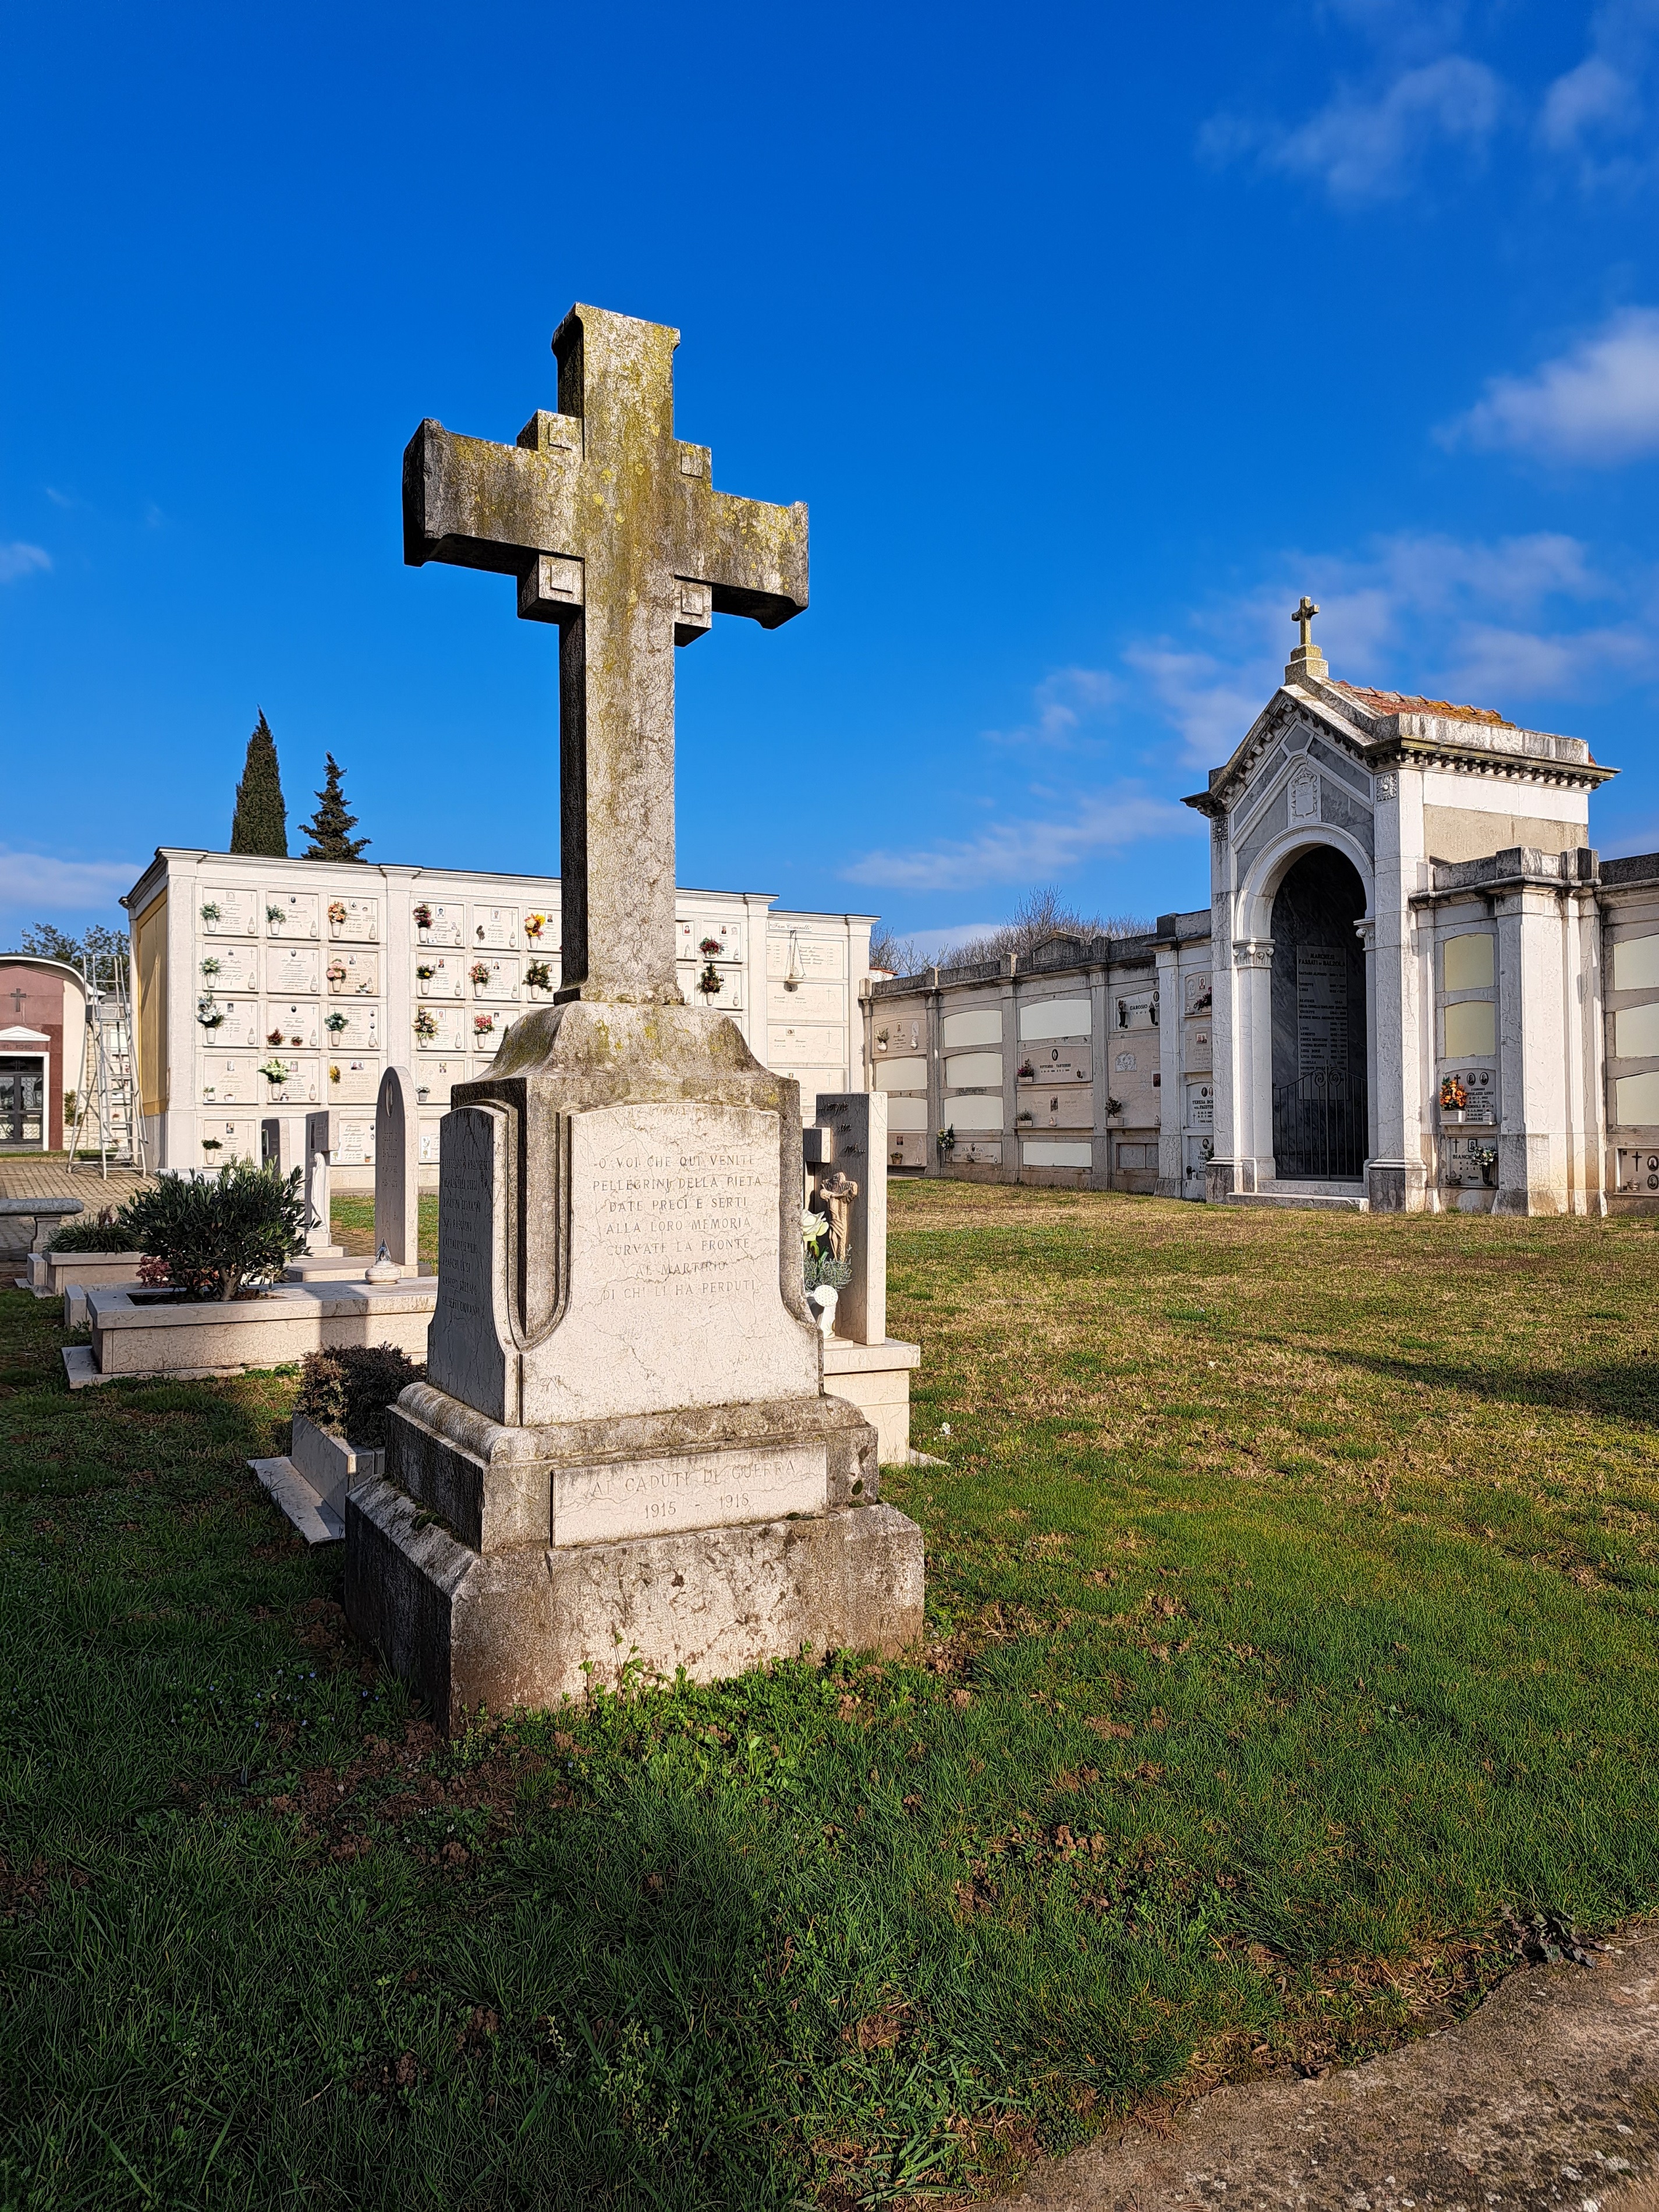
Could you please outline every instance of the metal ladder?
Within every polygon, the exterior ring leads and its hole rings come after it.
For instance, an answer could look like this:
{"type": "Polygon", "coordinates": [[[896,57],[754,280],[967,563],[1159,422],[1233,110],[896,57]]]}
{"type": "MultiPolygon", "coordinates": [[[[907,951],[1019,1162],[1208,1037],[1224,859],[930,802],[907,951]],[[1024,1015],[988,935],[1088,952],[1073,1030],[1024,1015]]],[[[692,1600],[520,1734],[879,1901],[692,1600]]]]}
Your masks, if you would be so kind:
{"type": "Polygon", "coordinates": [[[100,1172],[106,1179],[111,1164],[143,1171],[143,1139],[136,1091],[136,1062],[125,957],[118,952],[108,957],[109,981],[101,983],[99,959],[83,955],[82,965],[87,995],[87,1026],[84,1062],[74,1131],[70,1145],[69,1172],[92,1163],[79,1161],[83,1133],[90,1137],[90,1125],[95,1122],[100,1172]]]}

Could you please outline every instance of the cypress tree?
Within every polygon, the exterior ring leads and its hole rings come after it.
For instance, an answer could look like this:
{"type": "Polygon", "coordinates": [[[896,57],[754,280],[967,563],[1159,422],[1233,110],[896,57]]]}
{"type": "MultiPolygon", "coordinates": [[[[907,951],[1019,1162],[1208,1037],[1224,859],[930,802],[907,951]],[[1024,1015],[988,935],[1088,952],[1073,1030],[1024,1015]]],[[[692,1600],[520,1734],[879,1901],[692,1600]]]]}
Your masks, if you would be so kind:
{"type": "Polygon", "coordinates": [[[331,861],[358,861],[371,839],[352,839],[349,834],[359,819],[347,810],[342,788],[343,772],[330,752],[325,755],[325,786],[315,794],[319,802],[315,816],[301,828],[312,842],[303,858],[331,861]]]}
{"type": "Polygon", "coordinates": [[[229,846],[230,853],[278,857],[288,857],[286,813],[273,735],[260,708],[257,726],[249,738],[242,779],[238,786],[229,846]]]}

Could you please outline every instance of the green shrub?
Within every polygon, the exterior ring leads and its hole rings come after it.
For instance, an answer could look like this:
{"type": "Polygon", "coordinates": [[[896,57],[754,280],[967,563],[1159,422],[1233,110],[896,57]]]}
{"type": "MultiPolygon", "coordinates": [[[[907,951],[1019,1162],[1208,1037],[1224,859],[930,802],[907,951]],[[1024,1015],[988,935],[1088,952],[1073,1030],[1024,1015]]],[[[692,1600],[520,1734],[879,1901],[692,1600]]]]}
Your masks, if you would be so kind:
{"type": "Polygon", "coordinates": [[[285,1179],[276,1170],[238,1161],[215,1176],[198,1179],[169,1173],[127,1203],[118,1218],[125,1249],[142,1250],[164,1265],[171,1283],[194,1297],[229,1301],[247,1286],[276,1279],[289,1258],[303,1248],[306,1210],[297,1168],[285,1179]]]}
{"type": "Polygon", "coordinates": [[[377,1346],[338,1347],[308,1353],[301,1364],[301,1384],[295,1404],[314,1425],[361,1448],[379,1449],[384,1444],[384,1413],[410,1383],[425,1379],[425,1369],[398,1347],[384,1343],[377,1346]]]}
{"type": "Polygon", "coordinates": [[[112,1253],[139,1249],[128,1243],[125,1230],[115,1209],[106,1206],[96,1216],[71,1217],[60,1224],[51,1240],[48,1249],[61,1252],[112,1253]]]}

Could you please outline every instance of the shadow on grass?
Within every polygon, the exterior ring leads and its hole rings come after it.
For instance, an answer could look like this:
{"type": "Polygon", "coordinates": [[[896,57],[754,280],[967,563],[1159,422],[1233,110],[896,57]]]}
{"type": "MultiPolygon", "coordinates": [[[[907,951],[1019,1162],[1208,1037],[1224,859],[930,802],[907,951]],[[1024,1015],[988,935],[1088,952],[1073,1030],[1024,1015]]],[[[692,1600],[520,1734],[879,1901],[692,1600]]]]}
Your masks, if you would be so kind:
{"type": "MultiPolygon", "coordinates": [[[[1403,1357],[1319,1343],[1318,1355],[1334,1364],[1366,1371],[1387,1381],[1428,1385],[1434,1389],[1503,1403],[1575,1413],[1659,1428],[1659,1364],[1634,1359],[1564,1369],[1403,1357]]],[[[1261,1338],[1262,1345],[1276,1344],[1277,1340],[1261,1338]]]]}

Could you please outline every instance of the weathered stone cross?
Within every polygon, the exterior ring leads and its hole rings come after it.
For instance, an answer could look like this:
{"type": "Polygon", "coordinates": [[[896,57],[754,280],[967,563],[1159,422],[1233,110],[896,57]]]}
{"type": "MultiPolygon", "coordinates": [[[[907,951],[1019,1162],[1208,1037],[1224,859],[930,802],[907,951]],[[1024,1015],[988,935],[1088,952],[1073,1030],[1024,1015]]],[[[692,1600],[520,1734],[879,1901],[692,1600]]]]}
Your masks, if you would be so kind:
{"type": "Polygon", "coordinates": [[[512,447],[453,434],[423,421],[404,454],[404,560],[414,566],[433,559],[517,576],[519,615],[560,625],[562,997],[675,1003],[674,647],[703,635],[717,611],[748,616],[772,629],[801,611],[807,601],[807,508],[768,505],[713,489],[709,449],[677,441],[672,418],[675,330],[578,304],[555,333],[559,412],[537,411],[512,447]]]}
{"type": "Polygon", "coordinates": [[[1299,624],[1301,646],[1306,648],[1311,642],[1311,618],[1319,613],[1320,608],[1304,592],[1291,619],[1299,624]]]}

